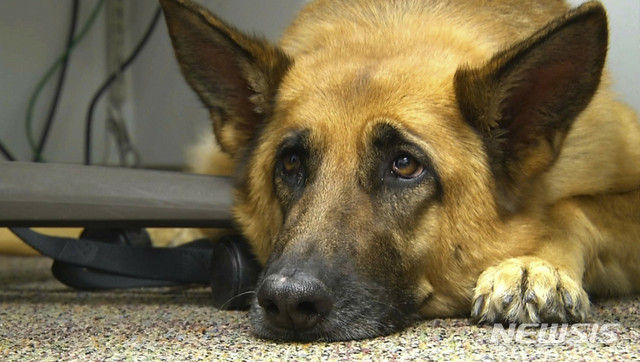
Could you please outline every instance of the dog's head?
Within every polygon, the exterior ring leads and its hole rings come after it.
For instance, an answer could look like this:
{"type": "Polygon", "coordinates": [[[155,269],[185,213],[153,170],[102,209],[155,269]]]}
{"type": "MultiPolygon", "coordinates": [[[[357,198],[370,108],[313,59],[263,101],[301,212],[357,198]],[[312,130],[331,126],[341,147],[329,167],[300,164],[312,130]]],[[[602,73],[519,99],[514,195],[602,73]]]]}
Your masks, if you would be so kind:
{"type": "Polygon", "coordinates": [[[262,39],[243,34],[189,1],[163,0],[163,6],[174,47],[184,75],[209,110],[219,145],[237,161],[235,218],[265,268],[249,315],[257,335],[271,339],[330,340],[365,338],[399,330],[420,316],[450,316],[468,313],[472,289],[481,270],[515,250],[526,253],[526,243],[505,244],[500,226],[504,218],[513,217],[527,200],[529,182],[552,164],[575,117],[583,110],[598,87],[607,47],[607,21],[602,7],[591,4],[570,13],[535,34],[484,61],[471,61],[461,49],[438,49],[450,61],[442,61],[425,49],[364,49],[359,54],[342,48],[346,58],[337,51],[297,57],[262,39]]]}

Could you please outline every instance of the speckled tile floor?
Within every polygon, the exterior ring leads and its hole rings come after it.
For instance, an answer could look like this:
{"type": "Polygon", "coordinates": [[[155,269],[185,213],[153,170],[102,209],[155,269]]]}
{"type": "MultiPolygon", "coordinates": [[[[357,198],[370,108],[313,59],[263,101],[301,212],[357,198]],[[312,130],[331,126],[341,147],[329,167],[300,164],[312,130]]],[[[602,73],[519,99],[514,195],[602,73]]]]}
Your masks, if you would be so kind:
{"type": "Polygon", "coordinates": [[[223,360],[448,360],[455,359],[492,360],[523,359],[527,360],[552,359],[591,360],[595,359],[640,360],[640,297],[599,302],[593,306],[591,324],[545,330],[526,328],[523,333],[490,327],[476,327],[465,319],[439,319],[424,322],[395,335],[368,340],[336,343],[274,343],[253,338],[245,313],[218,311],[211,307],[208,288],[175,288],[106,292],[77,292],[54,280],[49,271],[51,260],[39,257],[0,256],[0,361],[95,360],[170,361],[223,360]]]}

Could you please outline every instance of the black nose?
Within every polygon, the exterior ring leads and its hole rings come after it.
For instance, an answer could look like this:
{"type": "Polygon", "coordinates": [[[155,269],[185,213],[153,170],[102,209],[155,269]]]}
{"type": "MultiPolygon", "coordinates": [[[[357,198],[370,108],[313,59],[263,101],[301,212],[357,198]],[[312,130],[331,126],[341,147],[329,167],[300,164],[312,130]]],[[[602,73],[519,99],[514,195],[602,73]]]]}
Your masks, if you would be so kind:
{"type": "Polygon", "coordinates": [[[273,274],[266,277],[258,289],[257,296],[258,303],[264,310],[267,320],[276,327],[298,330],[311,329],[331,311],[333,304],[333,299],[324,284],[316,278],[302,272],[291,275],[273,274]]]}

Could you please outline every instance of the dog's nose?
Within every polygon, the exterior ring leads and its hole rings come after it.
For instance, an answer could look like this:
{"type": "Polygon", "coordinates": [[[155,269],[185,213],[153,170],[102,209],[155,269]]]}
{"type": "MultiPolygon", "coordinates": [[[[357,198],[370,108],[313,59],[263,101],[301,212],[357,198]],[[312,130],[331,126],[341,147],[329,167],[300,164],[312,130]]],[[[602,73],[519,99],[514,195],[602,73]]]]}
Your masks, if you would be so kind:
{"type": "Polygon", "coordinates": [[[331,311],[333,304],[333,299],[323,282],[314,277],[302,272],[298,272],[290,276],[279,274],[273,274],[266,277],[257,292],[257,299],[260,306],[264,309],[267,320],[275,326],[288,329],[301,330],[312,328],[325,316],[331,311]]]}

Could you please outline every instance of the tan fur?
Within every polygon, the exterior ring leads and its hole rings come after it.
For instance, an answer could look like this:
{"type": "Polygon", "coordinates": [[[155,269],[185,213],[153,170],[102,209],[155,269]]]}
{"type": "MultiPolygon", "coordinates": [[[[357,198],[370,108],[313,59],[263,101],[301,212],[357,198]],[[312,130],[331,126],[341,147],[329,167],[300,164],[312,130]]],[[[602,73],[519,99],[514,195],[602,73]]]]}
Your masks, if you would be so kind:
{"type": "MultiPolygon", "coordinates": [[[[445,317],[471,314],[479,322],[504,321],[524,322],[585,320],[589,308],[587,292],[593,295],[616,295],[640,292],[640,126],[636,114],[613,97],[605,73],[595,94],[567,100],[567,108],[585,109],[570,123],[558,123],[550,137],[522,135],[526,140],[515,144],[504,157],[510,162],[496,166],[496,156],[488,152],[482,137],[503,137],[496,122],[506,111],[501,108],[521,79],[516,71],[494,89],[491,78],[497,70],[523,57],[523,64],[514,66],[524,72],[537,68],[538,56],[527,56],[525,50],[553,46],[554,32],[579,13],[566,13],[570,9],[561,1],[350,0],[315,0],[305,7],[278,44],[283,55],[273,56],[274,49],[248,50],[268,59],[269,80],[255,81],[256,70],[245,70],[254,104],[267,121],[260,123],[260,132],[240,137],[225,133],[242,129],[219,124],[218,115],[213,116],[216,134],[239,168],[234,216],[242,232],[249,239],[260,262],[266,263],[273,251],[303,249],[311,236],[324,255],[335,255],[341,248],[354,246],[353,264],[366,275],[384,275],[385,270],[375,270],[386,253],[377,245],[370,245],[370,235],[382,223],[368,194],[357,185],[362,155],[367,154],[376,126],[383,120],[399,130],[431,157],[443,188],[442,202],[435,202],[413,222],[411,238],[401,228],[389,230],[389,249],[400,250],[402,262],[398,267],[413,286],[422,317],[445,317]],[[301,199],[284,215],[273,184],[277,147],[288,135],[302,129],[311,129],[311,143],[323,145],[322,164],[301,199]],[[347,224],[348,238],[335,234],[334,225],[347,224]],[[278,93],[271,104],[262,98],[274,94],[278,93]]],[[[212,172],[215,157],[206,146],[196,163],[198,172],[212,172]]],[[[600,22],[599,7],[592,3],[582,8],[589,22],[600,22]]],[[[187,35],[178,25],[173,25],[172,38],[179,44],[187,35]]],[[[407,193],[409,199],[433,194],[435,188],[407,193]]],[[[198,79],[183,66],[186,78],[193,84],[198,79]]],[[[207,14],[206,19],[215,29],[220,21],[207,14]]],[[[177,5],[162,1],[168,14],[177,5]]],[[[179,60],[192,56],[177,50],[179,60]]],[[[184,0],[181,5],[192,10],[195,6],[184,0]]],[[[391,225],[404,225],[405,220],[395,220],[391,225]]],[[[240,37],[242,44],[253,42],[240,37]]]]}

